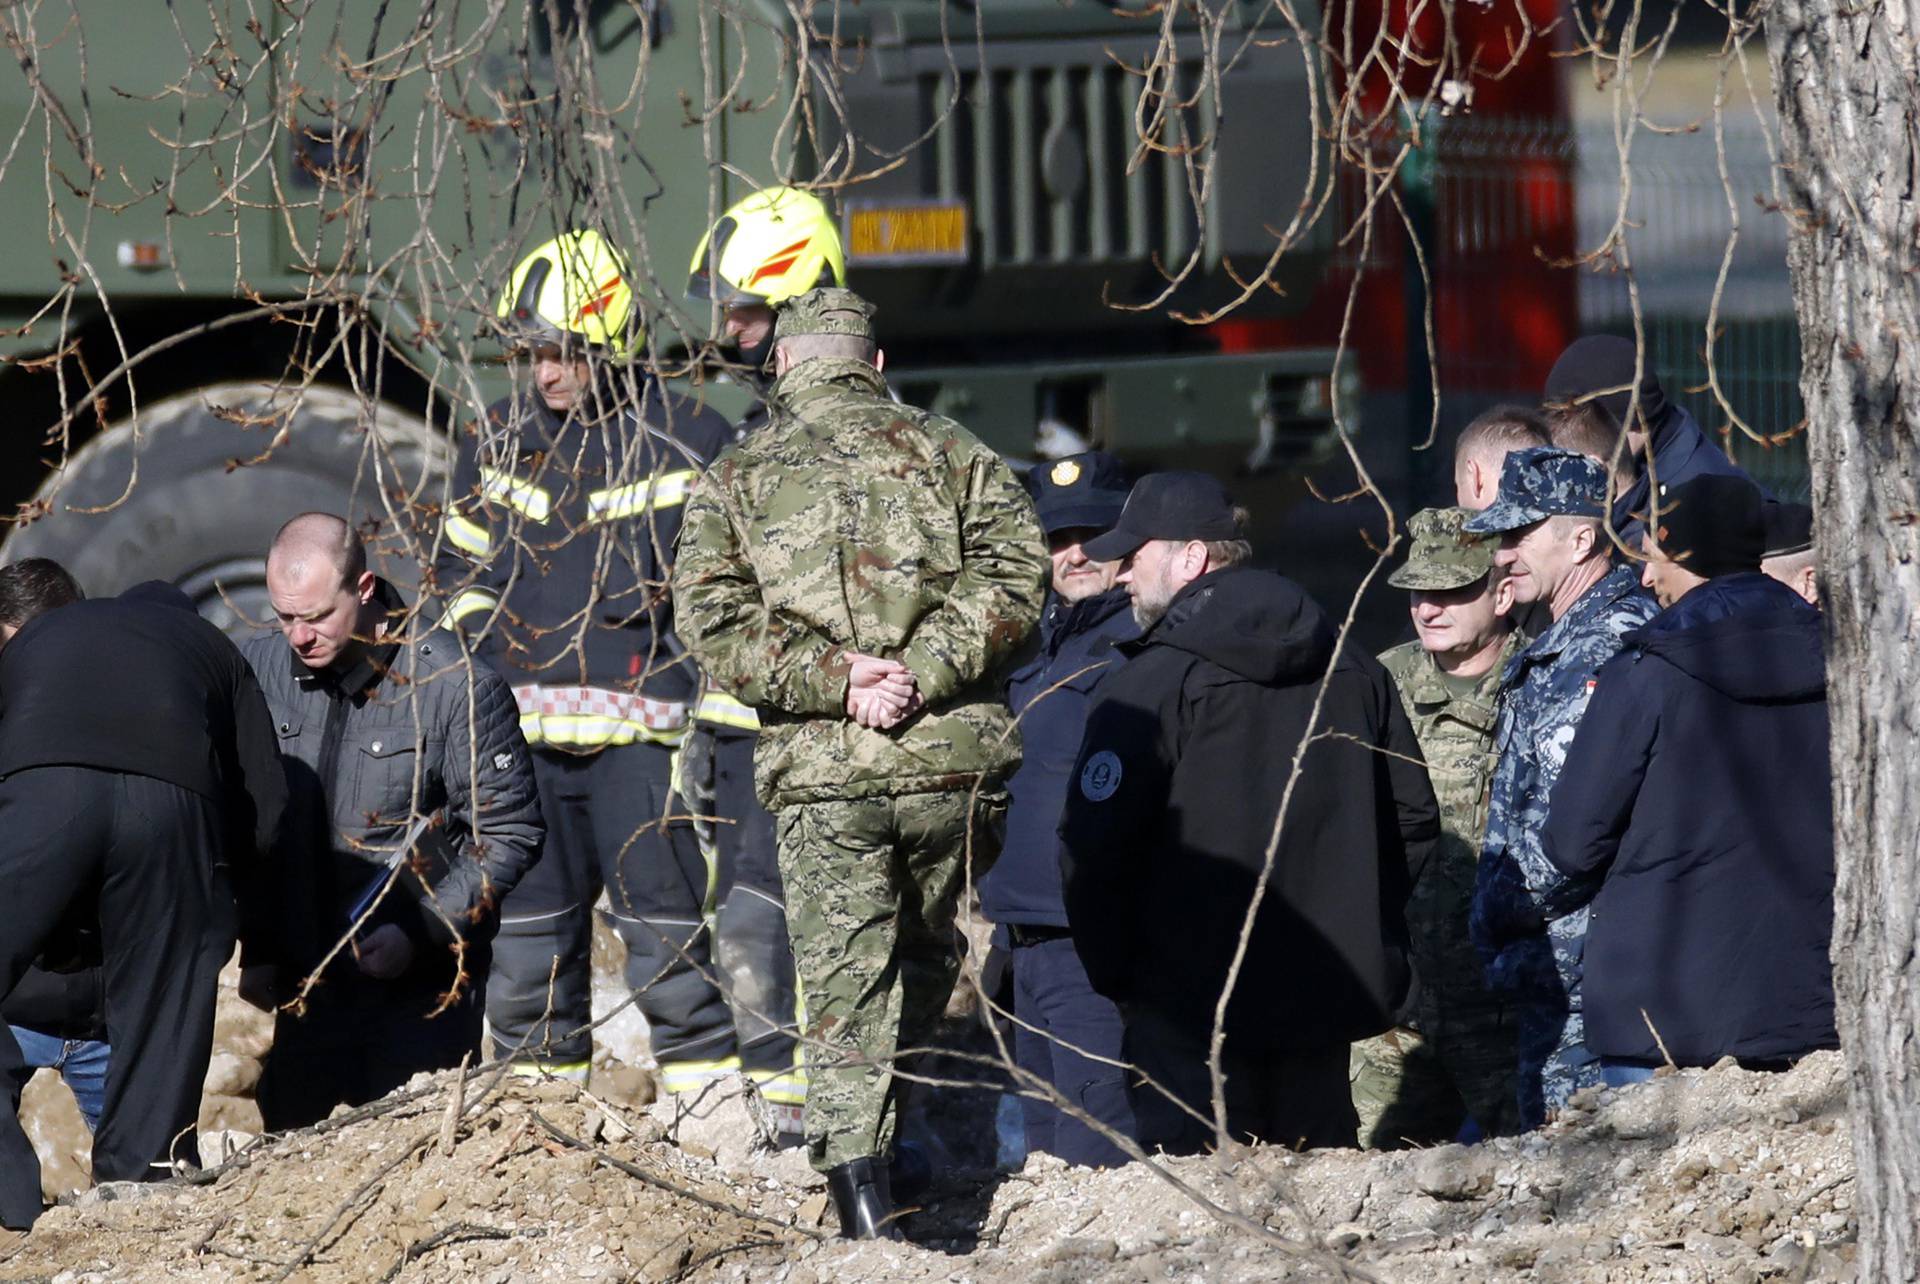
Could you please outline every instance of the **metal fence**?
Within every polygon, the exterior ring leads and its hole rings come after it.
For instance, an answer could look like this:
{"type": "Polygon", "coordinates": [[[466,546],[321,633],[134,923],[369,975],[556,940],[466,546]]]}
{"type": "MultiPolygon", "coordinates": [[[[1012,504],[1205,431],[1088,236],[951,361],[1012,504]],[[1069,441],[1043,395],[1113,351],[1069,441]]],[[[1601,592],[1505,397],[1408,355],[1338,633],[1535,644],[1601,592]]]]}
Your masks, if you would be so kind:
{"type": "MultiPolygon", "coordinates": [[[[1431,185],[1402,189],[1427,200],[1424,235],[1433,288],[1432,312],[1443,433],[1457,428],[1486,405],[1499,400],[1536,401],[1546,372],[1563,343],[1578,333],[1634,334],[1633,284],[1650,358],[1669,396],[1689,407],[1703,427],[1729,441],[1734,457],[1767,488],[1784,497],[1804,498],[1808,489],[1805,433],[1769,447],[1738,431],[1707,386],[1708,315],[1737,209],[1740,226],[1716,322],[1714,349],[1719,386],[1736,415],[1759,436],[1779,436],[1802,424],[1799,346],[1787,267],[1785,220],[1771,209],[1775,179],[1765,131],[1756,120],[1727,120],[1724,186],[1710,122],[1696,132],[1668,135],[1639,132],[1632,139],[1621,253],[1594,257],[1621,215],[1622,164],[1609,122],[1575,124],[1465,119],[1435,129],[1427,158],[1431,185]]],[[[1343,263],[1377,282],[1407,273],[1394,238],[1375,238],[1385,248],[1365,263],[1343,263]]],[[[1416,339],[1407,377],[1410,423],[1424,415],[1415,391],[1421,347],[1416,339]]],[[[1375,385],[1395,386],[1394,372],[1377,372],[1375,385]]]]}

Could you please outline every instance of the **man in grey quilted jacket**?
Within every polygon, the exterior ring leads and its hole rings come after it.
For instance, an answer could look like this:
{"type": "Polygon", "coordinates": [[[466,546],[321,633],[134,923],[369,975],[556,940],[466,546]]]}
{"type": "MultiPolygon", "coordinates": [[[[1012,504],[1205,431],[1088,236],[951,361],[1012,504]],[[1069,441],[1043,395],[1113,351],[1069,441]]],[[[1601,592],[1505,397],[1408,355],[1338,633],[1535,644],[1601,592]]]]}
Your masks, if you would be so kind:
{"type": "Polygon", "coordinates": [[[488,951],[500,902],[539,856],[544,834],[531,765],[512,691],[491,668],[470,658],[453,634],[422,626],[391,585],[368,570],[364,546],[346,522],[330,514],[308,512],[284,525],[267,556],[267,588],[279,630],[256,635],[243,648],[265,695],[288,771],[291,799],[282,832],[278,885],[268,893],[278,919],[270,946],[243,957],[242,995],[262,1007],[279,1005],[274,1041],[256,1094],[267,1128],[278,1130],[316,1122],[340,1104],[361,1104],[400,1086],[417,1071],[451,1067],[480,1046],[488,951]]]}

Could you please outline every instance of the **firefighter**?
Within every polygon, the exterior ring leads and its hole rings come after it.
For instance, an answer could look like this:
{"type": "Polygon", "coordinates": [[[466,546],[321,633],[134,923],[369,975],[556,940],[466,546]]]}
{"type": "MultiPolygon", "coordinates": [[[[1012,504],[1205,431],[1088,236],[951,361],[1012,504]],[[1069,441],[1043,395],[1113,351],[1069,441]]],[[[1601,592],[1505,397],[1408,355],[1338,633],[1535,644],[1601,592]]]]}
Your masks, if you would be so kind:
{"type": "MultiPolygon", "coordinates": [[[[717,928],[718,961],[734,1007],[742,1065],[773,1109],[782,1132],[798,1137],[806,1086],[795,1039],[796,983],[772,818],[754,794],[753,761],[759,723],[754,709],[711,686],[702,693],[681,762],[681,778],[698,812],[713,817],[710,832],[719,889],[717,928]]],[[[687,293],[691,299],[719,305],[719,343],[738,347],[745,382],[760,398],[734,428],[733,440],[741,440],[766,422],[766,367],[777,306],[819,285],[845,285],[844,256],[837,228],[824,204],[814,195],[788,186],[761,190],[730,207],[701,241],[692,261],[687,293]]]]}
{"type": "Polygon", "coordinates": [[[673,755],[686,733],[699,679],[672,630],[668,564],[692,481],[730,438],[724,418],[665,392],[638,361],[644,338],[626,261],[597,231],[575,229],[542,244],[517,265],[495,309],[506,336],[531,366],[531,389],[495,404],[461,442],[436,578],[451,619],[511,683],[534,764],[548,837],[543,859],[504,903],[486,1007],[496,1051],[528,1071],[584,1079],[590,1063],[590,913],[603,888],[627,952],[626,979],[648,1024],[664,1088],[680,1092],[738,1068],[732,1017],[713,979],[705,921],[710,894],[710,870],[671,783],[673,755]]]}

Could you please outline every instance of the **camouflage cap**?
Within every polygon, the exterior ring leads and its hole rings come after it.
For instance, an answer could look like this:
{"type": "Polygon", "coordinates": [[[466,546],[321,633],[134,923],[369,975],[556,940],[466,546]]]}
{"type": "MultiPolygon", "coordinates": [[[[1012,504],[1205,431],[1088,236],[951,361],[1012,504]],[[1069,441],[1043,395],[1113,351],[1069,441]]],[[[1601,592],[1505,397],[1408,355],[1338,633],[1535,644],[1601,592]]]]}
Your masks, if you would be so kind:
{"type": "Polygon", "coordinates": [[[774,332],[774,340],[803,335],[844,335],[871,340],[875,337],[871,321],[875,307],[853,291],[839,287],[823,287],[796,296],[779,307],[774,332]]]}
{"type": "Polygon", "coordinates": [[[1596,460],[1569,449],[1547,446],[1526,448],[1510,452],[1505,459],[1495,500],[1488,508],[1468,518],[1464,530],[1479,534],[1494,534],[1519,529],[1555,515],[1602,517],[1609,483],[1605,467],[1596,460]]]}
{"type": "Polygon", "coordinates": [[[1389,576],[1389,584],[1398,588],[1427,591],[1444,591],[1463,588],[1485,578],[1491,570],[1498,541],[1493,536],[1470,533],[1463,528],[1472,511],[1458,507],[1425,509],[1415,514],[1408,523],[1413,545],[1406,563],[1389,576]]]}

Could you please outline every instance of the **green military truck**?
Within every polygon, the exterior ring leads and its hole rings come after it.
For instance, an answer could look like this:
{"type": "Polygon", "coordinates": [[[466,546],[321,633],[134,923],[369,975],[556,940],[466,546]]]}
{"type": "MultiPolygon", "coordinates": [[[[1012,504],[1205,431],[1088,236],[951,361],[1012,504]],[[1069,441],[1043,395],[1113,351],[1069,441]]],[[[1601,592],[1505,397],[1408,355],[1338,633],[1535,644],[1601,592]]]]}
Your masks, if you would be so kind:
{"type": "MultiPolygon", "coordinates": [[[[814,181],[841,216],[852,285],[879,303],[891,377],[904,397],[955,415],[1016,459],[1089,442],[1134,460],[1286,477],[1335,448],[1336,370],[1329,350],[1237,351],[1222,329],[1178,319],[1232,298],[1296,220],[1315,162],[1309,58],[1267,5],[1228,3],[1207,24],[1085,0],[866,0],[814,6],[803,23],[780,3],[674,0],[335,0],[248,6],[225,0],[52,0],[0,9],[12,69],[0,73],[0,228],[0,389],[7,409],[0,463],[15,521],[5,555],[58,557],[96,594],[155,577],[181,583],[209,617],[236,630],[265,617],[262,552],[280,519],[309,507],[353,512],[403,580],[437,525],[452,430],[507,387],[512,376],[487,323],[500,285],[522,252],[567,226],[598,226],[632,255],[656,364],[727,410],[745,404],[702,344],[713,319],[683,297],[689,258],[704,229],[730,201],[776,180],[814,181]]],[[[1325,220],[1298,219],[1288,254],[1235,319],[1282,317],[1310,293],[1331,248],[1325,220]]]]}

